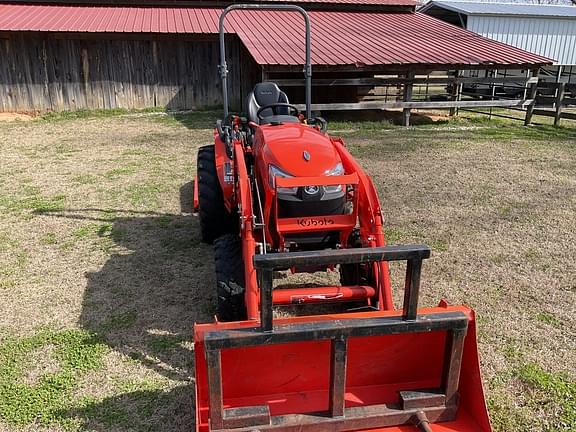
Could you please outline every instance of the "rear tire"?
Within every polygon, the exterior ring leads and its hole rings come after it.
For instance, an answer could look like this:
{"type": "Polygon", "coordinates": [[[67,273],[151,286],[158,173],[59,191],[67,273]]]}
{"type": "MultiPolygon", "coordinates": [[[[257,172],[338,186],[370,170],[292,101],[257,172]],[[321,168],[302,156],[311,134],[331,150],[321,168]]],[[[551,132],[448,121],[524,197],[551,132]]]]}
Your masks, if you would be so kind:
{"type": "Polygon", "coordinates": [[[197,171],[199,210],[201,237],[203,242],[210,244],[217,238],[225,234],[238,232],[238,219],[228,211],[224,204],[224,199],[222,189],[217,174],[215,160],[215,149],[214,145],[200,147],[198,151],[197,164],[197,171]]]}
{"type": "Polygon", "coordinates": [[[236,321],[245,320],[247,315],[244,296],[245,290],[245,281],[244,264],[242,254],[241,241],[238,235],[234,234],[227,234],[217,238],[214,242],[214,249],[218,304],[218,317],[220,321],[236,321]]]}

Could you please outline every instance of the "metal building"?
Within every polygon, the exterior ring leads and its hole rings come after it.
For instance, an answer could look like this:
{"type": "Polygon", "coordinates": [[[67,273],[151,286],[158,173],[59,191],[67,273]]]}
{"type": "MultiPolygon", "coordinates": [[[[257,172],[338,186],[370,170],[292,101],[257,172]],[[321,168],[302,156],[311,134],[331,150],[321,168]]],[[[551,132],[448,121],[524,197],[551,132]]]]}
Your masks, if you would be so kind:
{"type": "Polygon", "coordinates": [[[539,5],[533,4],[505,3],[492,3],[453,1],[439,1],[434,0],[421,7],[419,11],[442,20],[456,25],[488,38],[499,41],[554,60],[554,65],[576,66],[576,6],[539,5]]]}

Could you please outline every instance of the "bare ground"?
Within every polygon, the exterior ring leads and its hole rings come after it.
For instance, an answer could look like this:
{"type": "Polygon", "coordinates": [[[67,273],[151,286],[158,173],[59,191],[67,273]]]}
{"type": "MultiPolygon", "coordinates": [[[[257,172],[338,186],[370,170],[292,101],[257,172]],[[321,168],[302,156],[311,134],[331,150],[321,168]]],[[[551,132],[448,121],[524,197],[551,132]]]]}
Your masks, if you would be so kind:
{"type": "MultiPolygon", "coordinates": [[[[194,322],[210,321],[214,309],[212,249],[200,243],[197,219],[190,215],[191,182],[195,169],[196,148],[211,141],[211,131],[200,122],[178,121],[161,114],[0,123],[0,340],[28,337],[43,329],[81,329],[97,335],[108,346],[103,365],[79,377],[59,418],[71,419],[71,425],[60,420],[16,423],[0,414],[0,430],[58,430],[73,427],[85,430],[190,430],[193,423],[193,370],[191,328],[194,322]]],[[[423,267],[422,305],[435,305],[440,298],[471,305],[478,314],[480,359],[495,430],[575,430],[565,420],[566,400],[545,386],[532,385],[523,372],[532,365],[546,377],[573,386],[576,375],[576,263],[576,129],[563,129],[553,137],[547,130],[526,129],[504,124],[454,124],[412,129],[377,129],[356,125],[335,125],[378,187],[387,221],[387,233],[390,243],[428,242],[435,254],[423,267]]],[[[37,349],[33,356],[47,355],[25,370],[22,378],[31,386],[45,375],[59,370],[49,349],[37,349]]],[[[393,268],[397,287],[401,281],[400,268],[393,268]]]]}

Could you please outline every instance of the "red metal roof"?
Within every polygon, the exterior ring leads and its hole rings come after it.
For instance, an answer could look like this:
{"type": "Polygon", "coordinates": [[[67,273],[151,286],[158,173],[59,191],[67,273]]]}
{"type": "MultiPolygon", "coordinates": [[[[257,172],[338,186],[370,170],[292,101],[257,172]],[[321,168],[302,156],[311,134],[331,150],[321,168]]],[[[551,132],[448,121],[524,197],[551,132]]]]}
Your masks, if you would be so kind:
{"type": "MultiPolygon", "coordinates": [[[[416,6],[416,0],[290,0],[289,3],[309,3],[332,4],[340,4],[363,5],[373,5],[396,6],[416,6]]],[[[264,0],[267,2],[279,2],[286,3],[286,0],[264,0]]],[[[241,3],[240,1],[237,3],[241,3]]]]}
{"type": "MultiPolygon", "coordinates": [[[[317,65],[393,65],[410,64],[455,65],[499,64],[507,65],[552,63],[549,59],[488,39],[420,13],[335,12],[331,11],[311,11],[312,39],[312,62],[317,65]]],[[[217,33],[220,8],[169,8],[66,6],[0,4],[0,31],[81,32],[126,33],[217,33]]],[[[297,65],[303,63],[304,53],[302,18],[297,13],[272,11],[254,11],[243,10],[230,13],[227,31],[236,33],[257,62],[262,65],[297,65]]]]}

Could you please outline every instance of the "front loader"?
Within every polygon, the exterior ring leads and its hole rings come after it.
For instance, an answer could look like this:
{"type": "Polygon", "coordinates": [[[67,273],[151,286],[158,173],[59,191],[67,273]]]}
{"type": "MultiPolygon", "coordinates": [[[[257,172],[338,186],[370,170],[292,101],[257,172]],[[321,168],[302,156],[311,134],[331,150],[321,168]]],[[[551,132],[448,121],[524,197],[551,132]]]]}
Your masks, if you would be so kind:
{"type": "Polygon", "coordinates": [[[382,210],[373,182],[349,152],[341,139],[327,135],[326,121],[311,114],[311,94],[310,25],[307,13],[296,5],[230,5],[220,16],[220,41],[224,115],[214,131],[214,144],[199,149],[194,201],[199,213],[202,240],[214,244],[218,311],[215,323],[195,325],[196,431],[332,432],[366,430],[393,431],[490,431],[478,362],[474,312],[466,306],[450,306],[442,300],[437,308],[417,308],[422,262],[430,256],[430,249],[422,245],[387,246],[384,239],[382,210]],[[300,112],[274,82],[258,83],[247,99],[246,118],[228,112],[227,71],[224,38],[224,24],[227,13],[248,9],[272,9],[302,14],[306,27],[306,114],[300,112]],[[339,271],[340,285],[277,287],[273,282],[281,270],[296,273],[339,271]],[[402,308],[394,307],[388,265],[389,261],[407,261],[402,308]],[[338,313],[274,317],[274,309],[326,303],[340,304],[338,313]]]}

